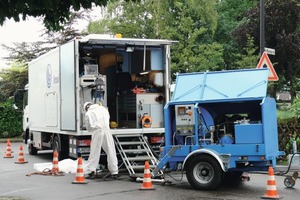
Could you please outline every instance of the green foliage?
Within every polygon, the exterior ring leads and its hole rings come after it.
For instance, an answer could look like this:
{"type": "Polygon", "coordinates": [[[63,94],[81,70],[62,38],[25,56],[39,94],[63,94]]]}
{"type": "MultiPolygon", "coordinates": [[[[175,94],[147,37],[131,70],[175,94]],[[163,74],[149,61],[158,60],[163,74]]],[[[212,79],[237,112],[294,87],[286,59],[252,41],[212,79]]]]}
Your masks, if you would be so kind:
{"type": "Polygon", "coordinates": [[[17,111],[13,109],[12,104],[13,106],[13,101],[10,97],[14,94],[15,90],[23,87],[27,81],[27,67],[19,63],[15,63],[12,67],[1,71],[0,75],[3,79],[0,82],[0,98],[1,96],[0,103],[0,138],[20,136],[22,132],[22,113],[17,111]]]}
{"type": "Polygon", "coordinates": [[[11,67],[11,68],[4,69],[1,71],[0,72],[0,76],[3,80],[0,81],[0,93],[3,98],[2,100],[5,100],[12,96],[17,89],[24,88],[24,86],[28,83],[27,70],[27,65],[26,65],[22,63],[15,62],[11,67]]]}
{"type": "Polygon", "coordinates": [[[253,37],[249,36],[248,35],[247,43],[245,47],[243,49],[243,55],[242,53],[238,53],[237,55],[240,59],[236,62],[237,68],[241,69],[250,68],[256,68],[257,62],[258,59],[259,61],[259,55],[255,54],[255,52],[257,49],[258,48],[254,45],[254,41],[253,37]]]}
{"type": "Polygon", "coordinates": [[[190,52],[189,51],[185,52],[187,53],[180,56],[184,57],[184,56],[189,59],[186,61],[190,64],[187,67],[187,72],[199,72],[208,70],[212,71],[216,71],[224,69],[223,51],[223,47],[221,44],[217,43],[214,43],[210,44],[205,44],[197,46],[195,46],[192,50],[195,56],[191,57],[187,56],[190,52]]]}
{"type": "Polygon", "coordinates": [[[223,44],[213,42],[213,36],[217,27],[217,20],[218,16],[215,8],[218,1],[196,0],[187,0],[183,2],[180,0],[175,0],[158,1],[146,0],[144,1],[121,1],[109,3],[105,12],[104,19],[89,24],[88,29],[88,33],[108,33],[112,34],[121,33],[123,37],[144,38],[160,38],[180,41],[178,44],[172,47],[172,74],[179,72],[187,72],[213,70],[224,70],[223,49],[223,44]]]}
{"type": "Polygon", "coordinates": [[[277,110],[277,114],[278,120],[280,123],[284,123],[289,121],[293,121],[296,118],[300,118],[300,99],[299,97],[295,97],[289,109],[285,104],[287,103],[277,103],[277,107],[280,108],[277,110]]]}
{"type": "Polygon", "coordinates": [[[294,113],[293,113],[288,110],[277,110],[277,118],[279,123],[281,123],[289,121],[294,119],[295,117],[294,113]]]}
{"type": "Polygon", "coordinates": [[[40,1],[26,0],[20,1],[4,0],[0,0],[0,25],[4,25],[3,24],[7,17],[8,19],[13,18],[16,22],[20,21],[20,16],[24,21],[28,16],[39,17],[43,17],[44,23],[47,29],[52,30],[58,30],[62,29],[64,23],[70,19],[70,12],[72,9],[76,11],[80,10],[81,8],[88,9],[92,8],[93,3],[96,5],[106,5],[107,0],[78,0],[74,1],[64,0],[46,0],[40,1]]]}
{"type": "Polygon", "coordinates": [[[300,144],[300,137],[296,135],[298,134],[296,133],[292,134],[294,135],[290,135],[290,137],[285,147],[286,151],[290,153],[292,153],[293,149],[293,144],[295,140],[297,146],[299,146],[300,144]]]}
{"type": "Polygon", "coordinates": [[[300,98],[298,97],[296,97],[293,101],[292,105],[290,110],[292,114],[293,113],[297,118],[300,118],[300,98]]]}
{"type": "Polygon", "coordinates": [[[9,100],[4,102],[0,102],[0,138],[15,137],[20,136],[22,133],[22,113],[17,111],[13,109],[13,103],[12,99],[9,100]]]}
{"type": "MultiPolygon", "coordinates": [[[[218,21],[216,33],[214,36],[214,40],[224,45],[224,58],[225,68],[227,69],[246,68],[243,66],[249,66],[249,62],[252,62],[252,58],[247,61],[245,59],[249,56],[258,54],[256,53],[252,54],[243,52],[241,54],[241,50],[246,46],[239,45],[233,40],[232,33],[245,19],[244,17],[246,12],[251,8],[258,4],[258,0],[239,0],[238,4],[236,0],[223,0],[218,2],[216,7],[218,14],[218,21]],[[240,59],[244,60],[246,61],[242,61],[240,59]]],[[[250,65],[254,65],[257,61],[256,60],[250,65]]]]}
{"type": "Polygon", "coordinates": [[[21,65],[19,64],[26,65],[21,63],[27,63],[39,56],[45,53],[50,50],[49,45],[44,45],[46,44],[45,42],[37,41],[38,42],[27,43],[29,42],[14,43],[13,46],[8,46],[4,44],[1,45],[2,47],[3,48],[9,52],[9,56],[3,58],[6,59],[6,60],[16,62],[12,64],[14,65],[21,65]]]}
{"type": "MultiPolygon", "coordinates": [[[[300,8],[298,0],[265,0],[265,47],[276,49],[276,55],[270,56],[270,59],[280,80],[272,85],[271,92],[272,97],[278,91],[283,89],[284,85],[289,85],[293,99],[295,95],[295,91],[300,90],[297,80],[300,73],[300,63],[299,59],[300,49],[300,35],[299,31],[300,19],[300,8]]],[[[241,47],[246,46],[246,39],[249,35],[254,38],[254,43],[258,48],[260,45],[260,34],[259,36],[260,28],[260,9],[258,3],[257,6],[250,9],[244,14],[244,18],[239,25],[233,30],[232,35],[235,42],[241,47]]],[[[233,0],[225,0],[229,2],[233,0]]]]}

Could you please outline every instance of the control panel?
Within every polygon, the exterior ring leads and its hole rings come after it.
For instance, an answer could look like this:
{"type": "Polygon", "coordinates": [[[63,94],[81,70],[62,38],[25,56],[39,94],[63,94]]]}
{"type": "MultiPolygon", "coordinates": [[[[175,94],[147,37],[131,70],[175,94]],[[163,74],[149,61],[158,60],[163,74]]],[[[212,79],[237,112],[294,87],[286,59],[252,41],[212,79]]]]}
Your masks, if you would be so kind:
{"type": "Polygon", "coordinates": [[[192,105],[175,105],[175,114],[176,130],[176,134],[181,135],[190,135],[194,134],[195,117],[194,110],[194,105],[190,104],[192,105]]]}

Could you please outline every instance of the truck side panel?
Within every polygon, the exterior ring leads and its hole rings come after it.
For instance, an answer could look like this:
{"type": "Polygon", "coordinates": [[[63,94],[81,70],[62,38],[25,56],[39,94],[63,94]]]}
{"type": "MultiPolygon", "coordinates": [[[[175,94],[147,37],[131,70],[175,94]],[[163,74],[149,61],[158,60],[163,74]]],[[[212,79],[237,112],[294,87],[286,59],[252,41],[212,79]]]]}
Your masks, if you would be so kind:
{"type": "Polygon", "coordinates": [[[29,112],[30,114],[29,121],[30,131],[56,131],[60,130],[59,124],[60,116],[58,115],[59,109],[59,101],[60,97],[59,86],[59,49],[57,48],[47,54],[34,61],[29,64],[29,85],[33,85],[34,87],[29,88],[28,102],[29,102],[29,112]]]}

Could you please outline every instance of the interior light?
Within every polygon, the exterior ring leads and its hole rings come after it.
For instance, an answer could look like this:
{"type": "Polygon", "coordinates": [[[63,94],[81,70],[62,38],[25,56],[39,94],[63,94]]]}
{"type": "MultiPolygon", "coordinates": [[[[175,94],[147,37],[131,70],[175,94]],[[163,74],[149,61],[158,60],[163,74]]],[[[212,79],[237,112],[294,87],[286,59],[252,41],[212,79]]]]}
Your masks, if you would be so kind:
{"type": "Polygon", "coordinates": [[[149,74],[149,71],[142,71],[144,72],[140,72],[139,75],[145,75],[149,74]]]}
{"type": "Polygon", "coordinates": [[[134,51],[134,46],[126,46],[126,52],[130,52],[129,53],[134,51]]]}

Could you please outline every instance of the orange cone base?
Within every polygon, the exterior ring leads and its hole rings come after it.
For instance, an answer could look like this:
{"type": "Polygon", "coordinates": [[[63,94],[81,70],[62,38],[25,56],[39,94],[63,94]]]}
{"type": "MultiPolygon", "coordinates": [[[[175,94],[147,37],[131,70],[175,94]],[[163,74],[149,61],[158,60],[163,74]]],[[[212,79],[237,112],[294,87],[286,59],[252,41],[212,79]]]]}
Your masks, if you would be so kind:
{"type": "Polygon", "coordinates": [[[83,181],[76,181],[76,180],[71,183],[73,184],[87,184],[89,182],[83,181]]]}
{"type": "Polygon", "coordinates": [[[15,164],[25,164],[29,162],[26,161],[16,161],[15,164]]]}
{"type": "Polygon", "coordinates": [[[7,155],[3,157],[6,158],[14,158],[14,156],[10,155],[12,156],[7,155]]]}
{"type": "Polygon", "coordinates": [[[265,195],[260,198],[265,199],[281,199],[284,197],[280,197],[279,195],[273,197],[265,195]]]}
{"type": "Polygon", "coordinates": [[[147,187],[141,187],[140,190],[155,190],[155,188],[153,187],[149,187],[151,188],[147,187]]]}

